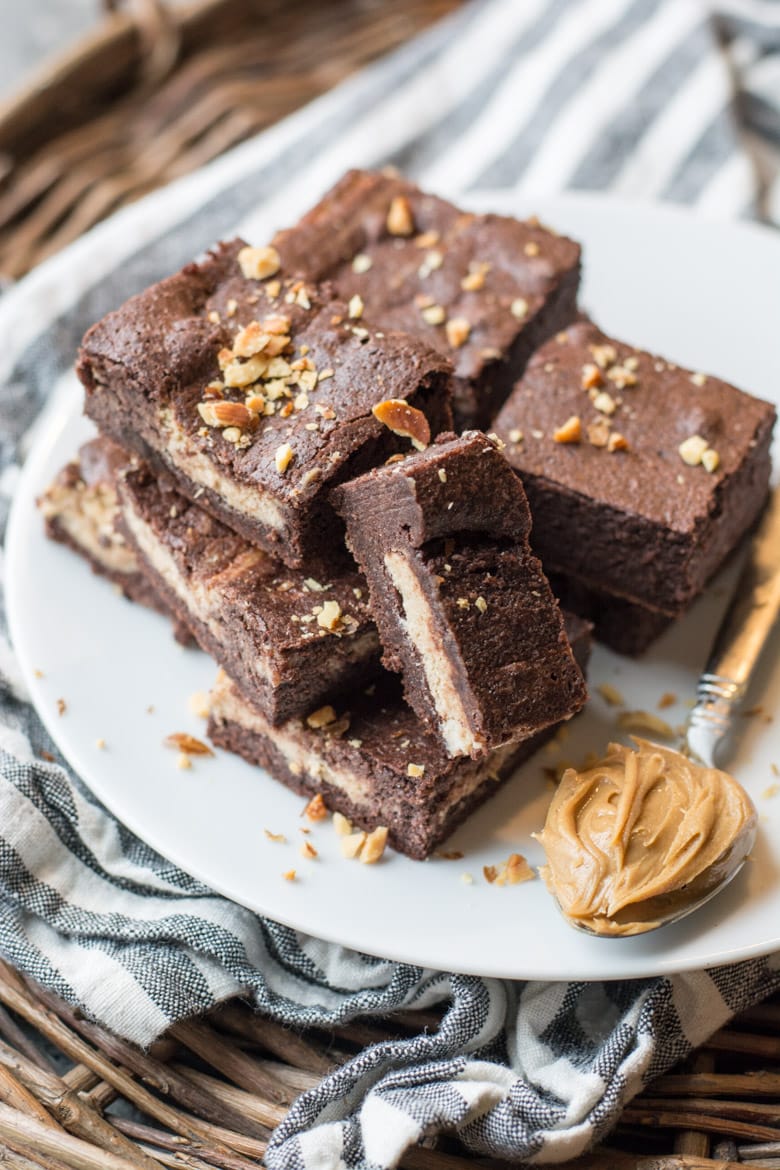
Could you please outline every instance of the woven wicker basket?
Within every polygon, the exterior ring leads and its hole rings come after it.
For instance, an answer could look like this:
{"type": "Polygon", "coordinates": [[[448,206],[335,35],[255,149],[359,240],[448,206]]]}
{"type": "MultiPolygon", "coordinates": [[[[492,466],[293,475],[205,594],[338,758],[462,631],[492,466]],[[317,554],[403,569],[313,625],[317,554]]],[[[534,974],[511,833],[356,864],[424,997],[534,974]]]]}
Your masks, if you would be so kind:
{"type": "MultiPolygon", "coordinates": [[[[0,110],[0,274],[14,279],[123,204],[185,173],[295,109],[458,5],[454,0],[206,0],[172,13],[156,0],[138,0],[129,11],[114,11],[90,37],[57,61],[0,110]]],[[[0,963],[0,1164],[19,1170],[136,1170],[167,1166],[204,1170],[244,1170],[261,1164],[267,1137],[296,1095],[367,1042],[439,1025],[436,1015],[417,1013],[355,1024],[329,1033],[293,1034],[236,1001],[207,1018],[180,1025],[145,1054],[112,1037],[0,963]]],[[[657,1082],[627,1108],[608,1148],[569,1165],[576,1170],[728,1170],[744,1158],[756,1167],[780,1164],[780,1008],[780,998],[744,1015],[733,1027],[719,1033],[683,1067],[657,1082]]],[[[452,1141],[441,1141],[436,1149],[414,1149],[402,1163],[417,1170],[463,1170],[471,1163],[452,1141]]]]}

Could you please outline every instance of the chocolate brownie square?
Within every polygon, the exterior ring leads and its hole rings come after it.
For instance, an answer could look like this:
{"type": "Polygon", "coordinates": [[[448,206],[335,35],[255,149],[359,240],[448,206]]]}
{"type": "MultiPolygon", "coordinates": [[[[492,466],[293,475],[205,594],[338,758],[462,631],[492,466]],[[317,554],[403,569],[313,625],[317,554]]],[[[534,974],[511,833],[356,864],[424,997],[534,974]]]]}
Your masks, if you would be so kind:
{"type": "Polygon", "coordinates": [[[410,446],[376,419],[371,408],[384,399],[406,399],[425,414],[432,435],[450,424],[450,363],[419,340],[363,325],[358,307],[334,300],[331,289],[288,278],[273,248],[252,248],[234,240],[135,297],[92,327],[84,339],[77,368],[86,390],[86,412],[103,432],[170,475],[183,493],[245,537],[293,567],[319,561],[329,565],[344,547],[340,525],[326,500],[331,486],[410,446]]]}
{"type": "Polygon", "coordinates": [[[538,351],[498,417],[494,430],[506,442],[506,456],[521,477],[533,515],[532,542],[548,571],[563,574],[583,585],[673,616],[690,603],[756,519],[767,494],[770,466],[769,448],[775,417],[775,407],[712,376],[694,372],[610,338],[589,321],[581,319],[538,351]]]}
{"type": "MultiPolygon", "coordinates": [[[[328,809],[338,812],[365,830],[385,826],[391,847],[418,860],[429,856],[472,811],[492,795],[509,775],[555,732],[554,726],[516,743],[499,748],[480,759],[447,756],[438,737],[424,726],[402,699],[397,677],[383,673],[375,684],[338,704],[313,712],[308,719],[294,719],[277,728],[247,702],[234,682],[222,671],[211,693],[209,732],[212,742],[267,770],[273,778],[300,794],[322,797],[328,809]]],[[[589,624],[567,614],[566,629],[581,671],[585,672],[590,649],[589,624]]]]}
{"type": "Polygon", "coordinates": [[[518,221],[504,216],[470,214],[392,174],[351,171],[294,227],[277,234],[274,243],[286,268],[316,280],[329,279],[344,298],[359,297],[368,318],[381,328],[401,329],[427,342],[455,362],[454,407],[456,428],[487,428],[535,349],[574,317],[580,270],[580,245],[543,227],[536,220],[518,221]]]}
{"type": "MultiPolygon", "coordinates": [[[[130,462],[127,453],[106,437],[98,437],[81,446],[76,457],[65,465],[38,501],[49,537],[69,547],[88,561],[94,572],[108,579],[130,600],[149,607],[169,617],[173,614],[155,590],[140,567],[136,554],[117,527],[119,508],[117,492],[117,476],[130,462]]],[[[187,624],[174,617],[174,635],[181,644],[191,644],[193,640],[187,624]]]]}
{"type": "Polygon", "coordinates": [[[288,569],[263,550],[252,545],[183,496],[167,476],[155,477],[146,466],[128,471],[119,481],[123,528],[141,564],[167,605],[190,627],[200,646],[233,675],[248,700],[274,724],[309,710],[335,689],[359,685],[374,674],[379,660],[378,636],[368,608],[366,583],[354,568],[318,580],[301,571],[288,569]]]}
{"type": "Polygon", "coordinates": [[[422,721],[440,736],[447,754],[479,757],[505,743],[524,738],[577,712],[586,700],[586,688],[567,641],[560,609],[528,541],[530,513],[520,481],[492,441],[477,431],[441,438],[428,449],[339,486],[332,499],[346,521],[348,543],[369,584],[371,609],[379,630],[385,666],[402,674],[406,700],[422,721]]]}

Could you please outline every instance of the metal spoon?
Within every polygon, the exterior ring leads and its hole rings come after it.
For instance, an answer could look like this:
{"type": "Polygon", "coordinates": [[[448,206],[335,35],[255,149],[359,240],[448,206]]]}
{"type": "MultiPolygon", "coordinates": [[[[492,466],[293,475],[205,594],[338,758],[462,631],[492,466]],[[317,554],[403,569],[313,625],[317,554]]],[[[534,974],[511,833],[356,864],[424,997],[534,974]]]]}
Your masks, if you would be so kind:
{"type": "MultiPolygon", "coordinates": [[[[680,751],[702,766],[715,767],[718,755],[732,728],[751,676],[780,611],[780,489],[779,485],[771,493],[760,523],[750,545],[745,563],[731,601],[716,635],[704,670],[697,685],[697,701],[690,713],[680,751]]],[[[750,831],[745,833],[719,867],[720,875],[682,908],[678,905],[667,913],[661,913],[635,933],[645,933],[676,921],[694,912],[722,891],[740,872],[755,843],[756,823],[750,831]]],[[[564,915],[569,925],[596,938],[635,936],[602,934],[564,915]]]]}

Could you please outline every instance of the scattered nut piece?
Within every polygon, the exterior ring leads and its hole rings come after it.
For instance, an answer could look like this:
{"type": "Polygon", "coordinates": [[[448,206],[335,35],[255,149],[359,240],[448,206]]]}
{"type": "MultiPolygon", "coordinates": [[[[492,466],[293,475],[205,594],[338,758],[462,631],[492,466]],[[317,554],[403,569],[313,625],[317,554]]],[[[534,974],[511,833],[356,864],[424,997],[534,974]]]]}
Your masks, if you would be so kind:
{"type": "Polygon", "coordinates": [[[475,601],[475,606],[480,612],[484,614],[488,607],[486,600],[482,596],[478,596],[475,601]]]}
{"type": "Polygon", "coordinates": [[[281,474],[285,474],[294,456],[293,449],[289,443],[284,443],[278,447],[275,453],[275,463],[277,471],[281,474]]]}
{"type": "Polygon", "coordinates": [[[388,427],[394,434],[411,439],[414,447],[421,452],[430,444],[430,427],[427,419],[423,412],[411,406],[404,399],[388,399],[373,406],[372,412],[379,422],[388,427]]]}
{"type": "Polygon", "coordinates": [[[447,474],[445,468],[438,468],[438,477],[441,483],[445,484],[447,481],[447,474]]]}
{"type": "Polygon", "coordinates": [[[514,299],[510,306],[510,311],[513,317],[519,320],[523,320],[527,316],[529,309],[528,301],[524,298],[520,297],[514,299]]]}
{"type": "Polygon", "coordinates": [[[445,331],[448,343],[451,347],[456,349],[461,347],[468,339],[471,329],[470,323],[464,317],[456,317],[448,319],[445,326],[445,331]]]}
{"type": "Polygon", "coordinates": [[[701,464],[703,454],[708,448],[708,443],[701,435],[694,434],[682,442],[678,447],[678,451],[683,461],[690,466],[696,466],[701,464]]]}
{"type": "Polygon", "coordinates": [[[467,872],[463,872],[460,879],[463,884],[469,885],[473,884],[473,875],[467,872]]]}
{"type": "Polygon", "coordinates": [[[387,215],[386,226],[389,233],[396,236],[411,236],[415,229],[413,214],[409,200],[402,194],[392,199],[387,215]]]}
{"type": "Polygon", "coordinates": [[[192,761],[190,755],[185,752],[180,752],[177,757],[176,764],[177,769],[182,770],[189,770],[192,766],[192,761]]]}
{"type": "Polygon", "coordinates": [[[63,698],[59,698],[56,700],[56,704],[58,715],[63,716],[67,709],[67,703],[63,698]]]}
{"type": "Polygon", "coordinates": [[[480,269],[476,268],[467,273],[461,280],[460,284],[462,291],[479,291],[484,287],[485,281],[485,272],[480,269]]]}
{"type": "Polygon", "coordinates": [[[720,458],[718,452],[712,448],[708,448],[702,453],[701,462],[707,472],[712,473],[720,466],[720,458]]]}
{"type": "Polygon", "coordinates": [[[603,370],[614,364],[617,358],[617,352],[614,346],[607,344],[596,344],[588,346],[594,360],[598,367],[603,370]]]}
{"type": "Polygon", "coordinates": [[[470,603],[468,598],[464,597],[459,597],[456,602],[457,606],[462,609],[466,609],[470,608],[470,603]]]}
{"type": "Polygon", "coordinates": [[[573,415],[568,418],[564,424],[553,432],[553,438],[555,442],[566,444],[576,444],[581,441],[582,431],[580,416],[573,415]]]}
{"type": "Polygon", "coordinates": [[[617,719],[618,726],[625,730],[656,735],[670,740],[675,738],[675,730],[664,720],[650,712],[639,710],[621,712],[617,719]]]}
{"type": "Polygon", "coordinates": [[[603,414],[610,416],[617,410],[617,404],[610,394],[605,390],[596,394],[593,400],[593,405],[596,410],[603,414]]]}
{"type": "Polygon", "coordinates": [[[420,314],[428,325],[437,326],[445,322],[446,316],[446,310],[440,305],[434,304],[432,305],[423,307],[420,314]]]}
{"type": "Polygon", "coordinates": [[[492,865],[485,865],[483,868],[483,874],[487,882],[491,884],[495,882],[498,872],[497,867],[492,865]]]}
{"type": "Polygon", "coordinates": [[[277,833],[273,832],[268,829],[264,829],[264,834],[267,839],[275,843],[286,843],[287,839],[283,833],[277,833]]]}
{"type": "Polygon", "coordinates": [[[603,380],[601,371],[595,363],[586,363],[582,368],[582,373],[581,384],[583,389],[589,389],[600,386],[603,380]]]}
{"type": "Polygon", "coordinates": [[[414,246],[420,249],[424,249],[432,247],[438,243],[440,238],[440,233],[434,229],[420,234],[414,239],[414,246]]]}
{"type": "Polygon", "coordinates": [[[523,439],[523,431],[517,428],[513,428],[515,429],[510,430],[508,436],[511,443],[515,444],[519,444],[523,439]]]}
{"type": "Polygon", "coordinates": [[[312,797],[303,810],[303,814],[311,821],[317,821],[325,819],[329,813],[321,794],[317,793],[312,797]]]}
{"type": "Polygon", "coordinates": [[[318,850],[307,840],[301,844],[299,852],[302,857],[306,859],[314,859],[318,857],[318,850]]]}
{"type": "Polygon", "coordinates": [[[623,389],[636,385],[637,379],[635,374],[623,366],[616,365],[607,371],[606,376],[619,389],[623,389]]]}
{"type": "Polygon", "coordinates": [[[104,750],[106,747],[106,741],[102,738],[98,738],[95,743],[95,746],[100,750],[104,750]]]}
{"type": "Polygon", "coordinates": [[[532,257],[537,256],[540,252],[540,248],[538,243],[534,241],[530,241],[524,245],[524,252],[527,256],[532,257]]]}
{"type": "Polygon", "coordinates": [[[596,687],[597,691],[608,704],[612,706],[625,706],[625,701],[623,694],[614,685],[607,683],[603,683],[596,687]]]}
{"type": "Polygon", "coordinates": [[[339,602],[332,600],[324,602],[317,616],[317,625],[326,630],[333,631],[340,627],[342,619],[342,612],[339,602]]]}
{"type": "Polygon", "coordinates": [[[172,733],[163,740],[164,746],[173,748],[191,755],[213,756],[214,752],[211,747],[195,737],[187,733],[172,733]]]}
{"type": "Polygon", "coordinates": [[[282,873],[284,880],[292,882],[296,880],[297,876],[295,869],[291,869],[282,873]]]}
{"type": "Polygon", "coordinates": [[[357,319],[361,318],[364,310],[364,303],[361,296],[358,294],[354,294],[350,299],[348,306],[348,314],[351,319],[357,319]]]}
{"type": "Polygon", "coordinates": [[[366,840],[366,833],[361,831],[341,837],[340,845],[340,849],[342,856],[348,859],[355,859],[360,853],[366,840]]]}
{"type": "Polygon", "coordinates": [[[224,401],[207,401],[198,403],[198,411],[202,419],[208,426],[217,427],[245,427],[251,425],[255,420],[255,416],[243,403],[224,401]]]}
{"type": "Polygon", "coordinates": [[[613,453],[617,451],[629,451],[629,444],[625,437],[620,432],[614,432],[610,434],[607,444],[607,448],[608,452],[613,453]]]}
{"type": "Polygon", "coordinates": [[[425,771],[425,766],[413,763],[409,763],[407,767],[407,773],[409,777],[415,778],[419,778],[423,776],[425,771]]]}
{"type": "MultiPolygon", "coordinates": [[[[334,709],[331,705],[325,705],[306,716],[306,722],[309,727],[313,729],[320,729],[335,721],[336,717],[336,713],[334,709]]],[[[314,802],[318,797],[313,797],[314,802]]]]}
{"type": "Polygon", "coordinates": [[[707,377],[703,373],[697,372],[693,372],[690,377],[690,381],[697,386],[701,387],[705,385],[707,381],[707,377]]]}
{"type": "Polygon", "coordinates": [[[352,264],[352,271],[357,274],[362,274],[368,271],[372,266],[373,261],[372,261],[371,257],[363,253],[358,253],[353,257],[352,264]]]}
{"type": "Polygon", "coordinates": [[[362,864],[374,864],[381,858],[384,852],[388,835],[388,829],[383,826],[379,826],[371,832],[366,837],[359,856],[362,864]]]}
{"type": "Polygon", "coordinates": [[[507,885],[514,885],[535,879],[536,875],[534,870],[530,866],[524,856],[516,853],[512,853],[502,867],[495,880],[496,884],[500,886],[507,885]]]}
{"type": "Polygon", "coordinates": [[[352,823],[344,816],[339,812],[333,812],[333,825],[336,832],[339,836],[346,836],[352,833],[352,823]]]}
{"type": "Polygon", "coordinates": [[[587,425],[586,430],[588,440],[591,445],[600,448],[607,447],[610,436],[610,422],[605,418],[600,418],[595,421],[587,425]]]}
{"type": "Polygon", "coordinates": [[[665,692],[660,698],[657,705],[659,709],[665,709],[676,704],[678,700],[677,695],[671,692],[665,692]]]}
{"type": "Polygon", "coordinates": [[[273,246],[259,247],[246,246],[238,252],[238,263],[245,278],[250,279],[263,280],[275,275],[279,270],[281,263],[278,251],[273,246]]]}

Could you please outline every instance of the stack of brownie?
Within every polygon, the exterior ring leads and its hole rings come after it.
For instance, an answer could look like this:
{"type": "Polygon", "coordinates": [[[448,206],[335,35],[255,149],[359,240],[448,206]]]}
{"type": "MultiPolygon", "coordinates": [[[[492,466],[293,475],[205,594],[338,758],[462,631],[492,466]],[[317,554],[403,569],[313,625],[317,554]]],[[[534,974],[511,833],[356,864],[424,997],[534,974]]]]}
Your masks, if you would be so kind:
{"type": "Polygon", "coordinates": [[[715,380],[692,376],[605,338],[576,311],[580,248],[534,222],[465,213],[392,175],[351,172],[299,224],[260,249],[235,240],[126,303],[88,331],[79,360],[88,413],[102,433],[60,476],[42,501],[49,533],[79,549],[127,594],[173,615],[180,639],[194,638],[222,668],[211,700],[210,737],[365,828],[385,827],[392,846],[423,858],[544,739],[582,706],[590,626],[583,618],[562,615],[547,576],[572,610],[594,619],[606,640],[636,651],[687,605],[753,520],[766,494],[772,408],[715,380]]]}

